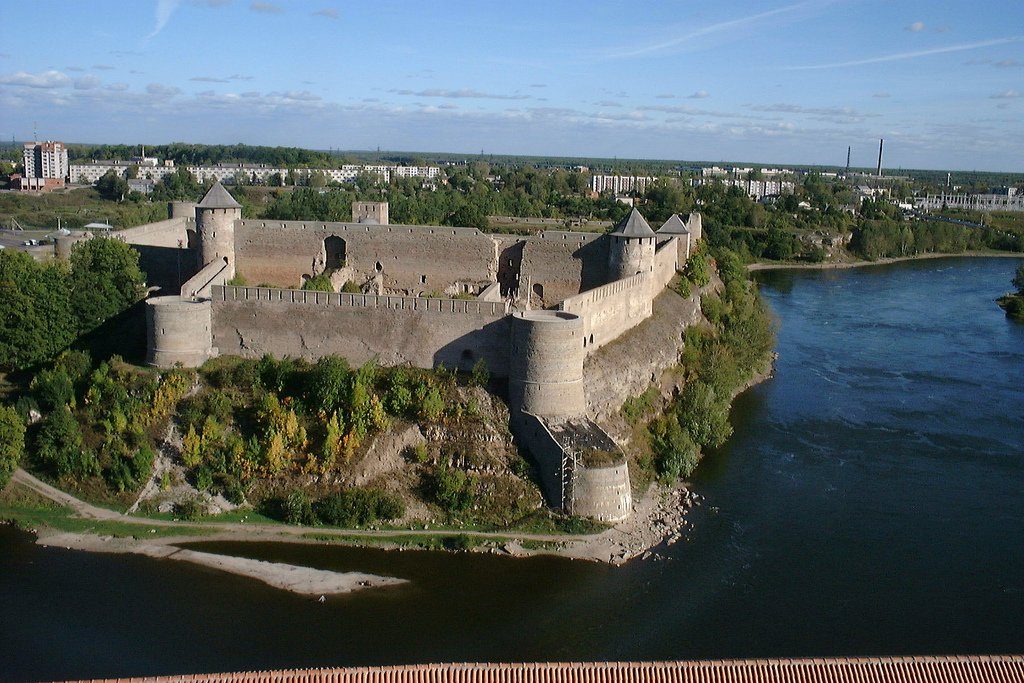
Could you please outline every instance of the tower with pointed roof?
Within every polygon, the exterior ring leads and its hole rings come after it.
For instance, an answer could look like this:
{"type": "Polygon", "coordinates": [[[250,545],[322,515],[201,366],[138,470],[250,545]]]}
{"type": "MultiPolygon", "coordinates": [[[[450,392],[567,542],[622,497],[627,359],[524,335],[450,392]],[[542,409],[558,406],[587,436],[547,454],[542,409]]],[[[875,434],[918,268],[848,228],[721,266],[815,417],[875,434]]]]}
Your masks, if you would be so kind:
{"type": "Polygon", "coordinates": [[[241,206],[218,181],[211,188],[195,208],[196,225],[199,244],[198,257],[200,269],[214,260],[226,259],[228,264],[227,279],[233,278],[235,274],[235,248],[234,227],[235,221],[241,219],[241,206]]]}
{"type": "Polygon", "coordinates": [[[608,281],[614,281],[649,271],[653,268],[656,240],[656,235],[647,222],[637,209],[633,208],[629,214],[613,230],[609,235],[608,281]]]}

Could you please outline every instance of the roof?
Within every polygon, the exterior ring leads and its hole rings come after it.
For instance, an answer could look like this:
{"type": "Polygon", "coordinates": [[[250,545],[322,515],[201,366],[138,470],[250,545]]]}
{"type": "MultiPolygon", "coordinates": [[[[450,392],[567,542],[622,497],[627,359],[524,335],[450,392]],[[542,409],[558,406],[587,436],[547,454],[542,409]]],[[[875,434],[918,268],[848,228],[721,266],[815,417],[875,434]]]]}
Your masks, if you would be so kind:
{"type": "Polygon", "coordinates": [[[1024,678],[1024,655],[962,656],[723,660],[660,662],[443,664],[186,675],[120,679],[107,679],[108,683],[140,683],[145,680],[160,683],[712,683],[787,683],[829,681],[838,683],[997,682],[1010,683],[1024,678]]]}
{"type": "Polygon", "coordinates": [[[218,180],[205,195],[197,206],[197,208],[214,209],[218,209],[241,208],[241,206],[228,192],[218,180]]]}
{"type": "Polygon", "coordinates": [[[633,208],[627,217],[621,221],[610,234],[630,238],[644,238],[655,237],[655,233],[644,218],[636,208],[633,208]]]}
{"type": "Polygon", "coordinates": [[[687,234],[690,232],[686,225],[679,216],[678,214],[673,214],[656,232],[660,234],[687,234]]]}

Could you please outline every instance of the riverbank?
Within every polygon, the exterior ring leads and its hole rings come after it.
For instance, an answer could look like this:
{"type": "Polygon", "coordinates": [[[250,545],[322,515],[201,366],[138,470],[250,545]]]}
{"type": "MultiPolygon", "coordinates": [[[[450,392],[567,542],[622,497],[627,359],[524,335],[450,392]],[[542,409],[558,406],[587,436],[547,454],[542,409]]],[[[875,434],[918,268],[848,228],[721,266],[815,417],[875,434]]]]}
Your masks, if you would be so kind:
{"type": "Polygon", "coordinates": [[[971,251],[956,253],[931,253],[902,257],[890,257],[873,260],[863,260],[815,263],[803,263],[799,262],[787,263],[772,263],[756,262],[746,266],[749,271],[793,269],[810,270],[820,270],[843,269],[882,265],[911,261],[959,257],[967,257],[976,258],[983,257],[1012,258],[1024,259],[1024,253],[994,252],[985,252],[971,251]]]}
{"type": "MultiPolygon", "coordinates": [[[[391,550],[432,549],[457,549],[521,557],[544,554],[620,565],[686,529],[685,515],[701,501],[682,486],[668,491],[653,487],[637,504],[635,514],[625,522],[595,534],[549,534],[448,529],[342,529],[224,521],[182,521],[132,516],[92,505],[39,480],[23,470],[17,470],[6,495],[15,499],[2,506],[4,515],[19,526],[34,533],[40,545],[53,545],[93,552],[127,553],[189,561],[253,577],[276,586],[285,575],[278,568],[214,563],[213,559],[180,553],[180,544],[199,541],[279,542],[321,545],[367,546],[391,550]]],[[[355,577],[354,581],[370,581],[371,585],[387,585],[386,577],[355,577]]],[[[338,590],[352,588],[350,579],[339,579],[338,590]]],[[[317,585],[321,577],[310,573],[307,583],[317,585]]]]}

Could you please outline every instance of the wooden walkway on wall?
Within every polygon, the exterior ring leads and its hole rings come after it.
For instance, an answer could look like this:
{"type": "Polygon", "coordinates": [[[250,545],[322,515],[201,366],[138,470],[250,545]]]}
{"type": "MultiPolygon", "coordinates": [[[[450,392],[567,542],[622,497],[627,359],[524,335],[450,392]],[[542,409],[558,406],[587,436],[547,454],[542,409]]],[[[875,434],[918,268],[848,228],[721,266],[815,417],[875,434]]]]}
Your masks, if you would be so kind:
{"type": "Polygon", "coordinates": [[[790,683],[866,683],[870,682],[929,683],[965,683],[970,682],[1019,683],[1024,681],[1024,655],[1001,656],[779,659],[622,663],[430,664],[425,665],[228,673],[121,679],[109,679],[103,683],[365,683],[790,683]]]}

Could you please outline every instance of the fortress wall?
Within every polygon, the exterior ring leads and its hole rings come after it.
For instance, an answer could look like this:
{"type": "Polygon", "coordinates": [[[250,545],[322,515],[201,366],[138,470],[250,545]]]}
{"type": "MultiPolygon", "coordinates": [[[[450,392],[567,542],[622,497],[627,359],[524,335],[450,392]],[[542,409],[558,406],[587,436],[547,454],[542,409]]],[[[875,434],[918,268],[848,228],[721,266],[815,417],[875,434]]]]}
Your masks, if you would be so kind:
{"type": "Polygon", "coordinates": [[[652,295],[655,296],[670,283],[676,272],[683,265],[680,261],[680,253],[677,245],[683,242],[677,235],[669,240],[658,245],[653,260],[653,270],[652,295]]]}
{"type": "Polygon", "coordinates": [[[653,382],[657,382],[665,371],[676,365],[683,347],[683,337],[686,327],[697,322],[701,314],[700,291],[685,299],[672,290],[663,290],[653,303],[653,314],[641,324],[629,330],[597,352],[589,355],[585,362],[584,385],[589,415],[600,421],[618,413],[625,399],[643,393],[653,382]]]}
{"type": "Polygon", "coordinates": [[[606,283],[608,238],[601,234],[546,231],[539,235],[524,239],[520,277],[520,284],[525,288],[529,283],[531,298],[531,305],[536,308],[551,307],[566,298],[606,283]]]}
{"type": "Polygon", "coordinates": [[[213,286],[212,290],[213,304],[213,343],[221,353],[257,357],[267,353],[315,359],[328,354],[341,355],[356,365],[376,357],[384,365],[409,364],[430,369],[441,363],[450,368],[469,369],[482,357],[494,376],[507,376],[509,325],[504,304],[479,301],[332,293],[248,287],[213,286]]]}
{"type": "Polygon", "coordinates": [[[561,487],[561,471],[563,460],[566,455],[562,447],[548,429],[543,420],[529,413],[512,413],[512,427],[516,437],[525,447],[535,461],[543,495],[550,506],[560,510],[563,506],[561,487]]]}
{"type": "Polygon", "coordinates": [[[140,226],[112,232],[110,236],[116,236],[133,245],[160,246],[177,248],[180,239],[184,246],[188,246],[187,228],[194,228],[194,219],[178,217],[140,226]]]}
{"type": "Polygon", "coordinates": [[[226,258],[209,262],[194,276],[182,285],[180,293],[181,297],[194,298],[199,297],[210,298],[212,285],[223,285],[231,278],[229,266],[226,258]]]}
{"type": "Polygon", "coordinates": [[[195,246],[195,223],[193,219],[179,217],[111,233],[134,247],[140,254],[140,268],[145,272],[148,285],[158,287],[165,292],[178,293],[182,284],[197,272],[197,250],[195,246]]]}
{"type": "Polygon", "coordinates": [[[235,246],[237,269],[250,282],[294,286],[300,285],[302,275],[311,276],[324,270],[324,239],[335,235],[344,241],[344,255],[347,265],[367,275],[373,275],[379,263],[387,288],[413,291],[442,291],[456,281],[489,282],[496,280],[496,243],[477,229],[463,228],[286,221],[242,220],[236,224],[235,246]]]}
{"type": "Polygon", "coordinates": [[[653,278],[652,273],[640,273],[566,299],[560,305],[560,310],[577,314],[583,319],[585,336],[587,340],[586,352],[590,354],[610,342],[651,315],[652,309],[652,298],[651,285],[653,278]]]}

